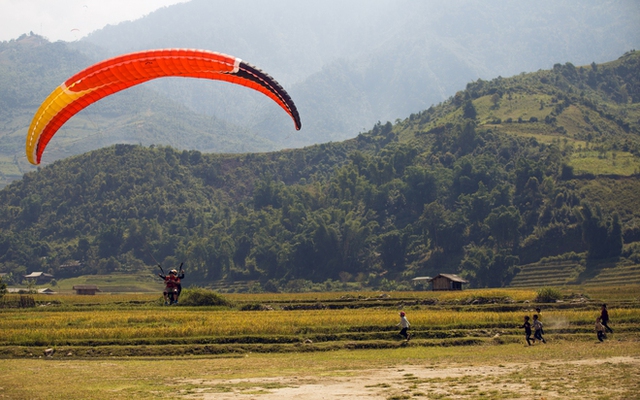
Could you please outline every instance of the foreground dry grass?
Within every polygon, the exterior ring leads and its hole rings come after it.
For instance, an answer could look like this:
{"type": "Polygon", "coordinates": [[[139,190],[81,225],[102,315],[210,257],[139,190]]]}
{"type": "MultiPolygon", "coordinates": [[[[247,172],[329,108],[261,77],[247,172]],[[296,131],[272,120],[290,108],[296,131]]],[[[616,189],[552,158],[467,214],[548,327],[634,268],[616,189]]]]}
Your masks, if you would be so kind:
{"type": "Polygon", "coordinates": [[[0,364],[0,399],[142,399],[165,398],[202,399],[351,399],[356,398],[379,399],[568,399],[634,399],[640,396],[640,346],[637,337],[621,341],[611,340],[602,344],[592,341],[558,341],[544,345],[526,347],[521,344],[426,348],[410,345],[401,349],[322,352],[318,353],[250,354],[241,357],[209,358],[186,357],[166,359],[125,359],[121,358],[85,360],[5,359],[0,364]]]}

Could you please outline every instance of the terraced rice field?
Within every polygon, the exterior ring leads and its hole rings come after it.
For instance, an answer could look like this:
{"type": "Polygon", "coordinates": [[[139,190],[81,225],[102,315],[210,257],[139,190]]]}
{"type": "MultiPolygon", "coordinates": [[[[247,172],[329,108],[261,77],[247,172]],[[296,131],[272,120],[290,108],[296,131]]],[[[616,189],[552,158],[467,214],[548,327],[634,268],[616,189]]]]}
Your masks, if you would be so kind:
{"type": "MultiPolygon", "coordinates": [[[[0,357],[41,357],[46,349],[53,349],[56,358],[80,358],[170,355],[174,356],[285,352],[308,352],[344,349],[373,349],[396,348],[409,345],[422,347],[449,346],[497,345],[523,342],[521,326],[523,315],[533,315],[535,306],[543,307],[542,317],[547,335],[556,340],[590,340],[594,339],[593,322],[598,314],[601,300],[582,293],[568,293],[566,301],[544,304],[535,303],[536,291],[528,289],[496,289],[451,292],[332,293],[229,295],[232,307],[164,307],[159,297],[154,295],[38,296],[36,308],[0,308],[0,357]],[[407,344],[398,334],[398,312],[405,310],[411,323],[412,340],[407,344]]],[[[640,319],[640,299],[610,300],[610,313],[616,326],[616,338],[638,335],[640,319]]]]}

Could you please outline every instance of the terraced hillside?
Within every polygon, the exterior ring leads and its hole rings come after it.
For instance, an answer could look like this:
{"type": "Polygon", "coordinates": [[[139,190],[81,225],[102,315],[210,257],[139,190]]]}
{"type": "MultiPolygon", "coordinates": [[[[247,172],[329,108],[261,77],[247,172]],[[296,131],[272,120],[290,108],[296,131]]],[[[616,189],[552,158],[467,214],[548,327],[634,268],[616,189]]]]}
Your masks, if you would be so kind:
{"type": "Polygon", "coordinates": [[[604,268],[594,277],[584,282],[585,285],[595,286],[596,285],[600,286],[605,285],[610,286],[640,284],[640,265],[636,264],[634,265],[620,265],[610,268],[604,268]]]}
{"type": "Polygon", "coordinates": [[[509,286],[523,288],[536,288],[546,286],[584,285],[593,286],[609,286],[634,285],[640,283],[640,265],[634,264],[613,263],[594,267],[586,268],[583,263],[576,261],[563,261],[561,262],[540,262],[521,266],[520,272],[514,277],[509,286]]]}
{"type": "Polygon", "coordinates": [[[531,287],[554,286],[561,286],[569,284],[575,284],[580,273],[585,267],[574,261],[562,261],[564,262],[540,263],[535,263],[521,266],[520,271],[513,279],[509,286],[514,287],[531,287]]]}

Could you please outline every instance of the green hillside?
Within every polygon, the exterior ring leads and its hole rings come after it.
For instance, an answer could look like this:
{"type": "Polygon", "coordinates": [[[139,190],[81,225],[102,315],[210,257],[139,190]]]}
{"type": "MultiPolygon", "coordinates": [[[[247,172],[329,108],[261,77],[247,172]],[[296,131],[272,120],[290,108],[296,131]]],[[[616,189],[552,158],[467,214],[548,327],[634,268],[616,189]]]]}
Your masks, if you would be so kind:
{"type": "Polygon", "coordinates": [[[167,267],[185,261],[190,282],[200,283],[253,281],[253,290],[331,290],[337,287],[407,289],[412,277],[456,272],[470,280],[473,287],[500,287],[521,281],[532,265],[578,258],[584,270],[560,264],[543,272],[568,270],[548,284],[592,281],[614,267],[640,264],[640,209],[639,205],[640,181],[635,173],[639,155],[640,53],[632,52],[610,63],[578,67],[558,64],[552,70],[471,83],[447,101],[396,123],[379,123],[353,140],[279,152],[236,155],[217,155],[171,148],[120,144],[55,162],[0,190],[0,272],[11,272],[10,280],[27,271],[45,270],[59,277],[141,270],[158,260],[167,267]],[[73,271],[60,267],[71,260],[81,261],[81,266],[73,271]]]}
{"type": "Polygon", "coordinates": [[[132,292],[143,293],[147,292],[152,293],[157,293],[161,292],[164,286],[161,279],[148,271],[145,273],[117,273],[106,275],[91,275],[65,279],[59,282],[53,289],[57,292],[63,294],[74,294],[73,286],[78,285],[96,285],[99,289],[101,293],[113,293],[132,292]]]}

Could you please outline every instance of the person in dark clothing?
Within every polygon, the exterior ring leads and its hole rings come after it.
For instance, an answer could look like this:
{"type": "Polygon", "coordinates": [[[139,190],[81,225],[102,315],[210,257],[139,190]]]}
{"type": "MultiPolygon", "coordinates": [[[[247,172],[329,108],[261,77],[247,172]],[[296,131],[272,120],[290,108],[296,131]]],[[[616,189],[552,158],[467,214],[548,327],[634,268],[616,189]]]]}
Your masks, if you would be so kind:
{"type": "Polygon", "coordinates": [[[524,324],[519,328],[524,328],[525,330],[526,340],[529,346],[530,344],[531,346],[531,341],[535,339],[531,339],[532,329],[531,331],[531,326],[530,321],[529,323],[530,317],[525,315],[524,320],[524,324]]]}
{"type": "Polygon", "coordinates": [[[605,329],[611,333],[613,333],[613,330],[608,326],[609,318],[608,312],[606,303],[602,305],[601,313],[600,317],[601,323],[605,328],[605,329]]]}

